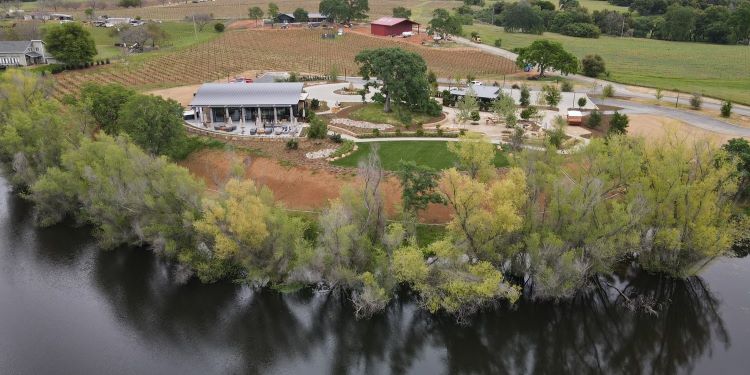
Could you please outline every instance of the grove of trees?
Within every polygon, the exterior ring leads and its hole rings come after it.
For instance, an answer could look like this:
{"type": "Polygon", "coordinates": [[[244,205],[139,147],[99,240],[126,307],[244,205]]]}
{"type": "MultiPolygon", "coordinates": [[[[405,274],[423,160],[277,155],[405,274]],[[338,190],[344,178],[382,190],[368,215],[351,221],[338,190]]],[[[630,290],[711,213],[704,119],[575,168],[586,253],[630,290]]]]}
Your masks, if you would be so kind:
{"type": "Polygon", "coordinates": [[[47,51],[55,57],[60,63],[68,65],[80,65],[92,62],[97,53],[95,42],[88,31],[84,29],[82,25],[78,23],[71,22],[52,26],[47,29],[44,34],[44,40],[47,51]]]}
{"type": "MultiPolygon", "coordinates": [[[[206,282],[229,279],[259,287],[293,288],[307,286],[348,295],[358,316],[365,317],[382,311],[404,286],[426,311],[450,313],[460,320],[498,301],[515,302],[519,299],[568,299],[581,289],[617,288],[598,281],[623,262],[636,262],[645,270],[682,278],[696,273],[711,260],[726,253],[743,229],[731,210],[740,186],[747,187],[748,142],[733,141],[722,149],[704,141],[686,141],[671,135],[647,145],[644,140],[613,133],[605,140],[594,139],[577,153],[562,156],[553,149],[517,152],[510,167],[499,175],[492,163],[498,148],[482,136],[471,132],[450,145],[458,166],[439,172],[404,163],[398,175],[403,183],[404,212],[394,222],[387,219],[383,188],[385,176],[375,149],[359,166],[359,184],[348,186],[315,219],[294,215],[275,200],[271,191],[234,172],[217,192],[210,194],[187,170],[156,154],[165,149],[138,139],[142,126],[170,129],[172,102],[109,88],[90,89],[88,94],[64,105],[51,97],[48,82],[27,72],[11,71],[0,76],[0,158],[8,167],[9,178],[34,204],[38,224],[50,226],[69,217],[90,225],[102,248],[142,244],[177,263],[181,270],[206,282]],[[452,214],[444,235],[430,245],[416,242],[413,213],[430,204],[445,204],[452,214]],[[100,106],[94,110],[95,90],[103,91],[122,107],[116,117],[119,133],[99,131],[90,124],[115,116],[100,106]]],[[[152,137],[171,139],[169,132],[154,131],[152,137]]]]}

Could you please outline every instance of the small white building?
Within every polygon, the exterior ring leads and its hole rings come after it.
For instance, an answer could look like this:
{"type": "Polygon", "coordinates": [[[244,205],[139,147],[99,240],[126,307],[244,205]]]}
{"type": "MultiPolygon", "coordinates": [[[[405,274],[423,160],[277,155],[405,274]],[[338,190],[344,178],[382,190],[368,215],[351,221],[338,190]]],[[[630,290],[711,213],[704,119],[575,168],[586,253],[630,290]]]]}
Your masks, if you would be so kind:
{"type": "Polygon", "coordinates": [[[38,40],[32,40],[30,41],[0,41],[0,66],[25,66],[42,64],[55,63],[53,57],[46,52],[44,41],[38,40]]]}

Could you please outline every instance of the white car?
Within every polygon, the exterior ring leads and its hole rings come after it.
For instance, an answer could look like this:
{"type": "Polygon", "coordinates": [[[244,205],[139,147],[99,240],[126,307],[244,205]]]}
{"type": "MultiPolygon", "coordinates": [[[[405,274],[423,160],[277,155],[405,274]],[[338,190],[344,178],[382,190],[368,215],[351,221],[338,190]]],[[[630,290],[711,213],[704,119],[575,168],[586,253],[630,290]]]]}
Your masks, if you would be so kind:
{"type": "Polygon", "coordinates": [[[474,80],[470,82],[471,85],[475,85],[480,86],[484,84],[480,81],[474,80]]]}

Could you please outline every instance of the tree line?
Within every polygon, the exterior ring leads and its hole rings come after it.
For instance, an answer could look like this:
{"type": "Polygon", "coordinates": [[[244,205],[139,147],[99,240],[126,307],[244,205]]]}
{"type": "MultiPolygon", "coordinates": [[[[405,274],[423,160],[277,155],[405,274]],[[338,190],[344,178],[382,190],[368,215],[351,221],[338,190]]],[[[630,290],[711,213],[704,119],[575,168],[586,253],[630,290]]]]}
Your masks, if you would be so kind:
{"type": "Polygon", "coordinates": [[[180,264],[184,272],[207,283],[230,278],[258,287],[297,288],[305,285],[348,295],[358,316],[369,316],[383,310],[400,287],[408,287],[426,310],[452,314],[460,320],[497,301],[515,302],[520,298],[556,299],[569,297],[581,289],[594,287],[593,276],[609,274],[618,263],[634,259],[646,270],[682,277],[693,275],[711,260],[726,253],[748,223],[733,215],[733,200],[747,185],[740,154],[700,141],[689,143],[670,136],[653,147],[638,139],[615,134],[605,141],[596,140],[577,154],[563,157],[552,148],[544,152],[517,152],[512,167],[499,175],[492,163],[496,148],[481,135],[469,133],[449,147],[459,161],[456,167],[440,172],[405,163],[397,175],[403,185],[401,215],[389,222],[382,188],[385,176],[375,151],[359,165],[359,184],[345,187],[316,219],[294,215],[275,200],[271,191],[242,176],[243,168],[235,167],[218,194],[207,194],[202,183],[174,162],[174,147],[179,119],[175,103],[110,87],[89,87],[82,95],[62,103],[50,97],[51,83],[28,73],[13,71],[0,76],[0,159],[9,166],[11,180],[35,206],[38,223],[51,226],[68,217],[91,225],[102,248],[142,244],[180,264]],[[446,204],[453,214],[444,236],[432,244],[416,243],[416,215],[429,204],[446,204]]]}
{"type": "Polygon", "coordinates": [[[557,6],[552,2],[544,0],[524,0],[514,3],[496,2],[480,9],[465,4],[455,9],[457,15],[467,23],[474,19],[504,27],[506,31],[539,34],[548,31],[576,37],[597,38],[602,34],[666,40],[704,42],[724,44],[750,44],[750,1],[706,1],[684,2],[673,0],[610,0],[612,4],[629,7],[629,11],[604,10],[590,12],[576,0],[560,0],[557,6]]]}

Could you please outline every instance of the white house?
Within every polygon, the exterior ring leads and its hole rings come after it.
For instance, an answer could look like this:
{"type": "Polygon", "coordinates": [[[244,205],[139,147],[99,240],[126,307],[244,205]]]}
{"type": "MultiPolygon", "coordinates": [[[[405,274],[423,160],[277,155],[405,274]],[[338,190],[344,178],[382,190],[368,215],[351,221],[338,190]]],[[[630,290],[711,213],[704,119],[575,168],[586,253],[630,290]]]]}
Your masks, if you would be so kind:
{"type": "Polygon", "coordinates": [[[0,41],[0,66],[27,66],[32,65],[54,63],[54,58],[46,52],[44,41],[38,40],[33,40],[29,41],[0,41]]]}

